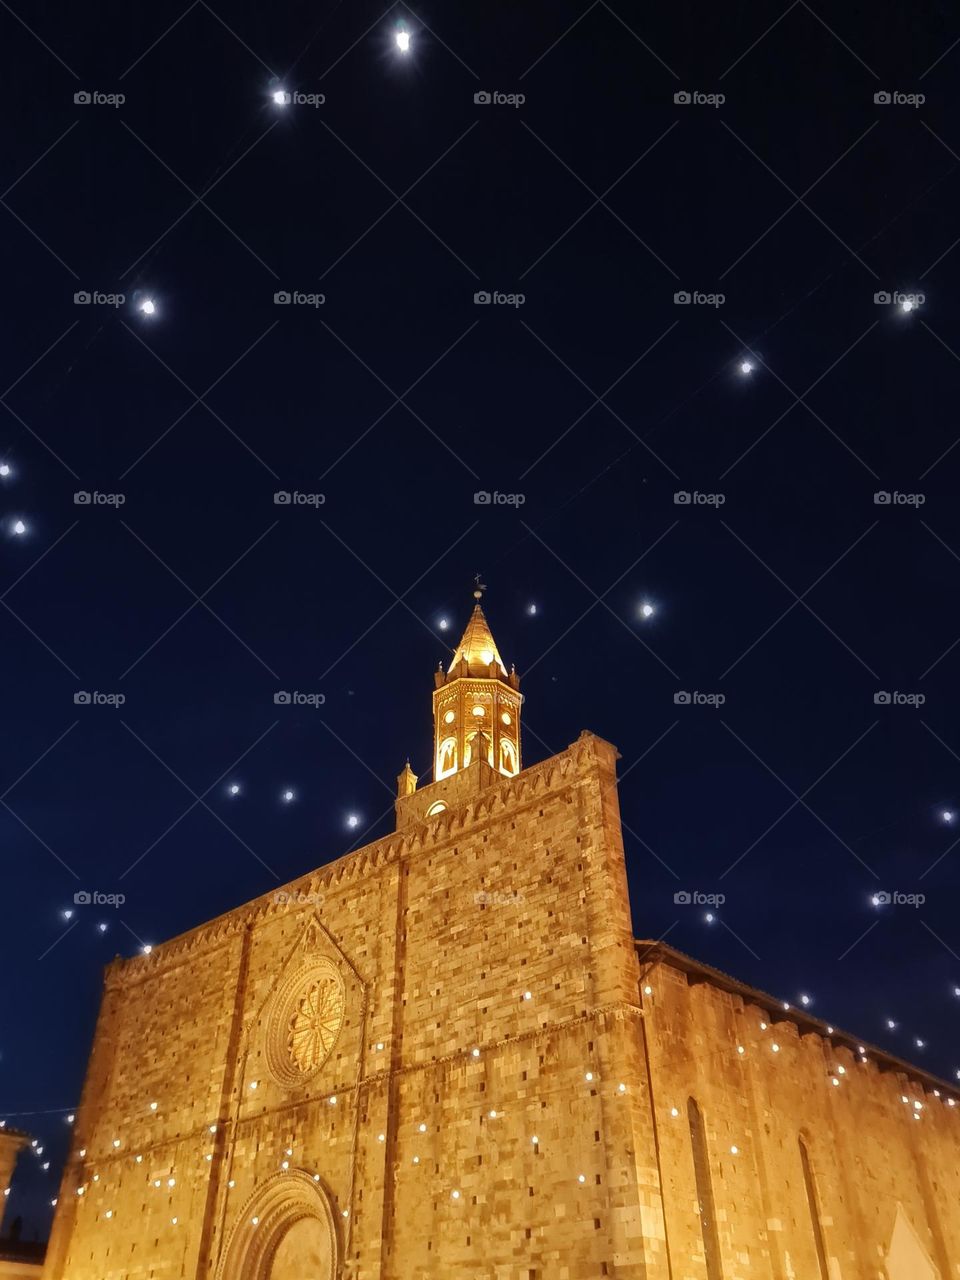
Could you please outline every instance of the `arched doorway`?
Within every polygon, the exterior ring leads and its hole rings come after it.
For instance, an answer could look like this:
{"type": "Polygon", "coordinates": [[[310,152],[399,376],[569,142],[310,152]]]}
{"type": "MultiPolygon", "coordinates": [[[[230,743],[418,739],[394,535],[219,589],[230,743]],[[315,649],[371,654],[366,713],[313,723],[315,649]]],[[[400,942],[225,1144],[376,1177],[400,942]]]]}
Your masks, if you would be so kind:
{"type": "Polygon", "coordinates": [[[328,1194],[314,1177],[302,1170],[291,1170],[273,1176],[258,1188],[239,1212],[229,1236],[218,1271],[219,1280],[336,1280],[339,1254],[335,1217],[328,1194]]]}

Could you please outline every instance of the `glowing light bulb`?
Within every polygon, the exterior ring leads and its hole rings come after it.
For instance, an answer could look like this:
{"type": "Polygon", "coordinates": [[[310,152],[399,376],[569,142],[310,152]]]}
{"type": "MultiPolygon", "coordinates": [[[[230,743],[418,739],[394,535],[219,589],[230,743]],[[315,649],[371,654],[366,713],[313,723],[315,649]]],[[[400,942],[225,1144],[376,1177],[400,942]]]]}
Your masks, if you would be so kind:
{"type": "Polygon", "coordinates": [[[526,990],[523,994],[523,1000],[528,1001],[532,999],[532,992],[526,990]]]}
{"type": "Polygon", "coordinates": [[[69,1124],[73,1124],[75,1120],[75,1113],[71,1113],[66,1116],[66,1122],[69,1124]]]}
{"type": "Polygon", "coordinates": [[[438,628],[442,631],[446,631],[449,627],[449,620],[445,617],[441,617],[438,621],[438,628]]]}
{"type": "Polygon", "coordinates": [[[739,1152],[739,1148],[735,1145],[730,1146],[730,1151],[732,1155],[737,1155],[739,1152]]]}
{"type": "Polygon", "coordinates": [[[904,312],[911,312],[914,308],[914,302],[908,298],[904,298],[901,302],[901,307],[904,312]]]}
{"type": "Polygon", "coordinates": [[[886,1019],[886,1025],[889,1030],[895,1030],[897,1025],[896,1021],[892,1019],[886,1019]]]}
{"type": "Polygon", "coordinates": [[[925,1046],[925,1041],[920,1038],[916,1038],[914,1042],[917,1049],[923,1049],[925,1046]]]}
{"type": "Polygon", "coordinates": [[[12,525],[12,530],[15,535],[20,536],[26,533],[26,525],[22,519],[16,519],[12,525]]]}
{"type": "Polygon", "coordinates": [[[807,1007],[813,1002],[810,996],[806,994],[801,994],[799,998],[800,998],[800,1002],[803,1006],[807,1007]]]}
{"type": "Polygon", "coordinates": [[[156,313],[156,305],[152,298],[145,298],[140,304],[140,310],[144,315],[151,316],[156,313]]]}
{"type": "Polygon", "coordinates": [[[451,1193],[451,1198],[456,1200],[460,1199],[461,1194],[460,1190],[454,1189],[451,1193]]]}
{"type": "Polygon", "coordinates": [[[650,601],[643,601],[639,607],[640,616],[645,619],[648,619],[654,615],[656,611],[655,607],[650,601]]]}
{"type": "Polygon", "coordinates": [[[585,1175],[581,1174],[578,1177],[578,1181],[580,1184],[584,1184],[586,1180],[585,1175]]]}
{"type": "Polygon", "coordinates": [[[356,814],[351,813],[347,817],[346,822],[348,827],[352,829],[356,828],[360,822],[360,817],[356,814]]]}
{"type": "Polygon", "coordinates": [[[150,1109],[155,1112],[158,1108],[158,1102],[154,1101],[150,1103],[150,1109]]]}
{"type": "Polygon", "coordinates": [[[0,477],[8,477],[11,473],[11,469],[9,464],[4,463],[0,465],[0,477]]]}
{"type": "Polygon", "coordinates": [[[941,812],[941,820],[946,824],[951,824],[955,821],[956,815],[954,811],[950,810],[945,810],[941,812]]]}
{"type": "Polygon", "coordinates": [[[706,923],[711,924],[715,922],[715,916],[712,912],[708,912],[704,914],[704,919],[706,923]]]}
{"type": "Polygon", "coordinates": [[[285,789],[282,793],[281,798],[284,803],[291,803],[295,798],[295,792],[291,789],[285,789]]]}
{"type": "Polygon", "coordinates": [[[144,944],[142,948],[142,954],[148,955],[152,953],[153,948],[151,944],[144,944]]]}
{"type": "Polygon", "coordinates": [[[241,789],[239,783],[231,783],[227,789],[229,795],[233,796],[237,796],[240,792],[241,789]]]}
{"type": "Polygon", "coordinates": [[[74,913],[72,909],[66,909],[61,912],[64,919],[68,920],[71,919],[74,913]]]}
{"type": "Polygon", "coordinates": [[[277,89],[272,94],[272,100],[275,105],[282,106],[288,105],[291,100],[290,94],[286,91],[282,89],[277,89]]]}
{"type": "Polygon", "coordinates": [[[104,922],[100,922],[97,927],[100,933],[104,933],[108,930],[108,925],[104,922]]]}
{"type": "Polygon", "coordinates": [[[395,39],[398,50],[405,55],[410,51],[411,45],[411,37],[409,32],[403,29],[399,29],[395,34],[395,39]]]}
{"type": "Polygon", "coordinates": [[[745,375],[748,375],[754,371],[754,364],[749,360],[745,359],[740,362],[739,368],[741,373],[745,375]]]}

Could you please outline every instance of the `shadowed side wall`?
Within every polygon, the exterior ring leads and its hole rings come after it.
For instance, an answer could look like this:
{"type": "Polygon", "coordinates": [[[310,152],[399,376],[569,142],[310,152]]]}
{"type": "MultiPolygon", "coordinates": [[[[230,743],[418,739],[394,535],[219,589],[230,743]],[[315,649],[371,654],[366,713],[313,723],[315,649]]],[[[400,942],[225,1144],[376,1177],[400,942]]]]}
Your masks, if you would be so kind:
{"type": "Polygon", "coordinates": [[[803,1136],[809,1159],[829,1280],[876,1280],[889,1274],[884,1267],[899,1216],[906,1219],[896,1251],[909,1254],[917,1243],[943,1279],[960,1274],[960,1173],[957,1160],[960,1110],[921,1082],[815,1033],[803,1033],[787,1015],[776,1021],[771,1012],[659,959],[646,963],[641,945],[642,998],[664,1179],[667,1229],[675,1277],[706,1280],[707,1272],[687,1114],[688,1098],[695,1098],[703,1116],[723,1275],[773,1280],[822,1276],[800,1147],[803,1136]]]}

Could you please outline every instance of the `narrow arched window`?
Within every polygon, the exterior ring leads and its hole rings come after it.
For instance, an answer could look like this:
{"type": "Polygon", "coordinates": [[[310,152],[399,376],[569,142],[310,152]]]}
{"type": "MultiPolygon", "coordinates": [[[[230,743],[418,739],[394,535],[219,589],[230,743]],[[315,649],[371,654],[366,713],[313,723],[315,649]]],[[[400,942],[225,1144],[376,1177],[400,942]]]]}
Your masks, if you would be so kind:
{"type": "Polygon", "coordinates": [[[698,1212],[700,1221],[707,1280],[722,1280],[719,1242],[716,1225],[716,1218],[705,1132],[702,1113],[696,1101],[690,1096],[687,1107],[696,1185],[698,1212]]]}
{"type": "Polygon", "coordinates": [[[824,1239],[821,1221],[815,1180],[807,1146],[803,1136],[799,1136],[798,1142],[805,1187],[815,1244],[821,1280],[829,1280],[824,1239]]]}

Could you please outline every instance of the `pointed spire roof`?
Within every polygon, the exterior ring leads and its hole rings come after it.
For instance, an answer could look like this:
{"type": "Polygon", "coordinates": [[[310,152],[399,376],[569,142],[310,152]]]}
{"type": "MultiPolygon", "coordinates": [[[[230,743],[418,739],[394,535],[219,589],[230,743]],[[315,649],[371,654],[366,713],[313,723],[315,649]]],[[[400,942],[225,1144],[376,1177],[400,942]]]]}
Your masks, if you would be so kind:
{"type": "Polygon", "coordinates": [[[496,664],[505,677],[507,671],[492,635],[489,625],[481,606],[481,591],[477,589],[474,593],[476,604],[448,669],[450,673],[461,661],[466,660],[470,675],[487,676],[492,663],[496,664]]]}

